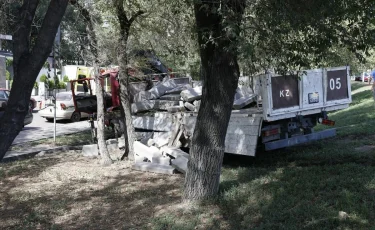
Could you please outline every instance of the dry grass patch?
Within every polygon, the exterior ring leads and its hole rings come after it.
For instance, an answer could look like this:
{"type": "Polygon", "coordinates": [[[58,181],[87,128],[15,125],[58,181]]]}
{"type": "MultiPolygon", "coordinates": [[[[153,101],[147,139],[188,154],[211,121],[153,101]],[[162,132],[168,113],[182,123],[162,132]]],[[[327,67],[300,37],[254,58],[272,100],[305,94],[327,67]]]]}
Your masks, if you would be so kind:
{"type": "Polygon", "coordinates": [[[129,163],[123,162],[115,162],[111,167],[101,167],[97,159],[88,159],[81,156],[77,152],[71,151],[70,152],[25,160],[0,165],[0,229],[136,229],[149,228],[149,224],[156,213],[172,208],[180,203],[183,175],[165,175],[137,172],[129,169],[129,163]]]}

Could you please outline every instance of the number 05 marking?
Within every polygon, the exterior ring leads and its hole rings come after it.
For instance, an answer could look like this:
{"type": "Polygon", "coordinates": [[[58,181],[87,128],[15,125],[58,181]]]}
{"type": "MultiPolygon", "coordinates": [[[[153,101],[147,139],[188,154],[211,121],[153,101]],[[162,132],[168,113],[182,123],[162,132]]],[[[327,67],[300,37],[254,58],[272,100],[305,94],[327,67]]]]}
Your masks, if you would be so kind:
{"type": "Polygon", "coordinates": [[[341,89],[341,85],[340,78],[336,78],[336,80],[334,79],[330,79],[329,86],[330,84],[330,89],[333,90],[337,89],[337,90],[341,89]]]}

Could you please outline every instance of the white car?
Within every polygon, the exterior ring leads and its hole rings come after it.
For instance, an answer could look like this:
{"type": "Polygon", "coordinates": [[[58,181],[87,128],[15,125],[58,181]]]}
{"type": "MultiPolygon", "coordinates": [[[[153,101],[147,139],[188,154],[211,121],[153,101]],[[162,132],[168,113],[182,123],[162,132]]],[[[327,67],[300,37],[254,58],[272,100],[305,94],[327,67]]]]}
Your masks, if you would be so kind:
{"type": "MultiPolygon", "coordinates": [[[[73,99],[72,92],[61,92],[56,94],[56,120],[69,120],[73,122],[81,121],[80,120],[81,118],[85,118],[89,116],[89,114],[87,113],[80,113],[75,111],[75,109],[73,99]]],[[[43,109],[38,112],[40,116],[44,118],[48,121],[53,121],[54,119],[54,104],[52,104],[43,109]]],[[[76,95],[84,95],[84,93],[82,92],[77,92],[76,95]]]]}

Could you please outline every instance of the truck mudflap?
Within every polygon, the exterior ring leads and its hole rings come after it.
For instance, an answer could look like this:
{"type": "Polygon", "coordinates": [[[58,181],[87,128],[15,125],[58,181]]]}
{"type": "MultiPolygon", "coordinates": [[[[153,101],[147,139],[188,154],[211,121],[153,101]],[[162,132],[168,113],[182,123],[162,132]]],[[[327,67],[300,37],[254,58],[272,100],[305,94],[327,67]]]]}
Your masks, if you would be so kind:
{"type": "Polygon", "coordinates": [[[309,142],[318,140],[332,137],[336,136],[336,130],[334,127],[333,129],[329,129],[322,131],[309,134],[300,136],[297,136],[285,139],[264,143],[265,147],[265,150],[268,151],[283,148],[292,146],[309,142]]]}

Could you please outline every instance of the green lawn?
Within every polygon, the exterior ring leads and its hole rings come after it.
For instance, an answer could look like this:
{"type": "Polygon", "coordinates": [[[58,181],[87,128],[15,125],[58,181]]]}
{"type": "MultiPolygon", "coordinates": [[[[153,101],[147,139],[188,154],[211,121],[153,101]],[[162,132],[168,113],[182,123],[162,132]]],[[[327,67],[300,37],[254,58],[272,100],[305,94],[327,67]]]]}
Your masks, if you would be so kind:
{"type": "Polygon", "coordinates": [[[336,120],[337,137],[305,145],[262,154],[253,159],[241,157],[232,157],[227,160],[222,172],[220,190],[220,194],[217,199],[198,205],[188,211],[181,209],[167,215],[156,217],[153,222],[154,229],[193,229],[198,226],[198,229],[375,229],[375,147],[375,108],[370,89],[367,84],[353,82],[352,86],[353,90],[353,104],[347,109],[329,114],[330,119],[336,120]],[[340,212],[347,213],[340,216],[340,212]]]}

